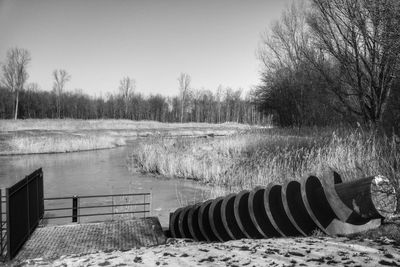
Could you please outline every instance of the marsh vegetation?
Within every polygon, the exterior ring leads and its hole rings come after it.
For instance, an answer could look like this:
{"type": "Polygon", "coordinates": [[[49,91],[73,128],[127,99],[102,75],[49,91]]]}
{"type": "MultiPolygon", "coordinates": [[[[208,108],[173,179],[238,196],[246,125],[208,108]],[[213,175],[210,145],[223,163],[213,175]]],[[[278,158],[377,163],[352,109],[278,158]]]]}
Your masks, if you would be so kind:
{"type": "Polygon", "coordinates": [[[311,173],[319,174],[328,168],[335,170],[346,180],[356,179],[373,175],[381,175],[388,178],[397,189],[400,172],[398,167],[400,163],[400,146],[395,136],[390,138],[360,129],[306,128],[299,130],[292,128],[282,129],[265,129],[219,138],[174,139],[156,138],[149,139],[141,143],[132,151],[131,164],[138,167],[141,171],[160,174],[164,176],[198,180],[202,182],[221,186],[228,191],[236,192],[242,189],[249,189],[259,185],[266,185],[271,182],[281,183],[288,179],[298,179],[311,173]]]}

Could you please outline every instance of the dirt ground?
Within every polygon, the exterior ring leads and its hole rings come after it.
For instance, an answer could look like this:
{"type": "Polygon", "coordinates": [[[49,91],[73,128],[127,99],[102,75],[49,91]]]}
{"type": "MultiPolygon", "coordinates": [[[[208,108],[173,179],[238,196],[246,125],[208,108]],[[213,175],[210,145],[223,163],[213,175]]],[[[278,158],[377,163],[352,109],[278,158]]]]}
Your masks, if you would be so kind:
{"type": "Polygon", "coordinates": [[[276,238],[256,240],[243,239],[221,243],[202,243],[185,240],[169,239],[165,245],[122,251],[108,251],[85,255],[77,255],[65,256],[53,261],[46,261],[42,259],[28,260],[17,265],[22,266],[232,266],[356,266],[400,266],[400,244],[396,241],[384,237],[376,240],[342,237],[337,238],[327,237],[308,237],[304,238],[276,238]]]}

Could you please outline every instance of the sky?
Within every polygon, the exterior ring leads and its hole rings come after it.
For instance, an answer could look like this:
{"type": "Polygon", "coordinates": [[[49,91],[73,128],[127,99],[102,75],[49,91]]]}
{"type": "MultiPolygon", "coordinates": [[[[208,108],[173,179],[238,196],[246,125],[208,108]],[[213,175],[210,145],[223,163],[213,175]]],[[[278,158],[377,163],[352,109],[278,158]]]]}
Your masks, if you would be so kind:
{"type": "Polygon", "coordinates": [[[117,92],[120,80],[127,75],[136,80],[137,91],[148,95],[153,94],[174,95],[178,93],[178,75],[183,72],[188,73],[192,78],[191,88],[216,90],[219,85],[246,90],[259,83],[260,64],[256,56],[256,52],[262,32],[276,20],[289,0],[110,0],[0,0],[0,62],[5,62],[7,49],[18,47],[29,50],[32,60],[28,68],[29,76],[28,82],[35,82],[44,90],[51,90],[53,82],[52,73],[55,69],[64,69],[71,75],[71,79],[66,85],[66,90],[71,91],[79,89],[92,96],[105,96],[107,92],[117,92]]]}

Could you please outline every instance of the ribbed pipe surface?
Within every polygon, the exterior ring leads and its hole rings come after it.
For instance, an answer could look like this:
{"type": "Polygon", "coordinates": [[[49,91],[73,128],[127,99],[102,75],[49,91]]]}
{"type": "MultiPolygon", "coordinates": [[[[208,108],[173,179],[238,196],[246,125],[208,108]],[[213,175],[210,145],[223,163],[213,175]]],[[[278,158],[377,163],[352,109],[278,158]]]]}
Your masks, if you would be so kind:
{"type": "Polygon", "coordinates": [[[307,236],[318,230],[330,235],[354,233],[379,226],[382,218],[395,212],[396,200],[394,196],[386,199],[381,199],[382,190],[394,192],[393,187],[385,180],[369,177],[343,183],[340,176],[334,171],[324,172],[323,177],[309,176],[299,181],[288,181],[282,185],[272,183],[265,187],[257,187],[250,191],[245,190],[236,194],[232,194],[178,209],[170,215],[170,227],[171,236],[177,238],[190,238],[200,241],[214,242],[245,238],[260,238],[294,236],[307,236]]]}

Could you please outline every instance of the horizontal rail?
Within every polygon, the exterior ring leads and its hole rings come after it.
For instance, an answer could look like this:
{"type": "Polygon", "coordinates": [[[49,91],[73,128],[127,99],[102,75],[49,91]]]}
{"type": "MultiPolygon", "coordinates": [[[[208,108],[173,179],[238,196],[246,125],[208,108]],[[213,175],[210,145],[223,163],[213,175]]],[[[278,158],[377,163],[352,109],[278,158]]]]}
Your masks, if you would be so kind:
{"type": "MultiPolygon", "coordinates": [[[[109,215],[124,214],[144,213],[146,213],[151,212],[148,210],[144,210],[142,211],[138,211],[126,212],[122,212],[106,213],[88,214],[78,214],[77,217],[81,217],[96,216],[105,216],[109,215]]],[[[71,218],[71,215],[66,215],[65,216],[61,216],[47,217],[42,218],[44,219],[52,219],[67,218],[71,218]]]]}
{"type": "Polygon", "coordinates": [[[87,196],[89,195],[79,196],[80,195],[75,196],[57,197],[47,197],[43,199],[45,200],[58,200],[69,199],[73,199],[74,197],[79,198],[89,198],[108,197],[113,197],[132,196],[143,196],[150,195],[152,194],[147,192],[145,193],[140,193],[122,194],[115,194],[97,195],[93,195],[87,196]]]}
{"type": "Polygon", "coordinates": [[[53,219],[66,218],[70,218],[73,216],[69,215],[65,215],[63,216],[46,217],[43,217],[43,219],[53,219]]]}
{"type": "Polygon", "coordinates": [[[107,213],[91,214],[81,214],[77,216],[79,217],[96,216],[112,215],[121,214],[129,214],[142,213],[151,212],[148,210],[142,210],[144,211],[139,211],[125,212],[121,212],[107,213]]]}
{"type": "MultiPolygon", "coordinates": [[[[130,206],[139,206],[150,205],[150,203],[148,202],[144,203],[140,203],[126,204],[103,205],[89,206],[79,206],[78,209],[96,208],[102,208],[113,207],[130,206]]],[[[51,211],[66,210],[70,210],[74,207],[65,207],[61,208],[52,208],[46,209],[43,211],[51,211]]]]}
{"type": "Polygon", "coordinates": [[[79,198],[88,198],[105,197],[111,197],[128,196],[144,196],[152,194],[147,192],[145,193],[139,193],[123,194],[117,194],[101,195],[85,196],[76,196],[79,198]]]}
{"type": "Polygon", "coordinates": [[[142,206],[149,205],[151,204],[147,202],[145,203],[141,203],[125,204],[108,205],[98,206],[79,206],[79,209],[94,208],[112,207],[116,207],[129,206],[142,206]]]}
{"type": "Polygon", "coordinates": [[[61,208],[56,208],[44,209],[45,213],[47,211],[53,211],[66,210],[70,210],[73,208],[71,207],[65,207],[61,208]]]}

